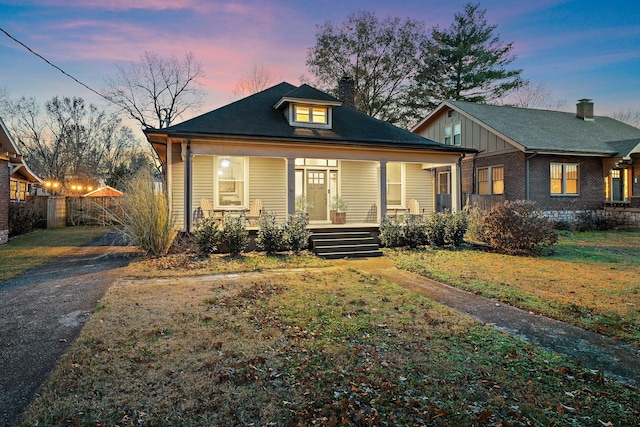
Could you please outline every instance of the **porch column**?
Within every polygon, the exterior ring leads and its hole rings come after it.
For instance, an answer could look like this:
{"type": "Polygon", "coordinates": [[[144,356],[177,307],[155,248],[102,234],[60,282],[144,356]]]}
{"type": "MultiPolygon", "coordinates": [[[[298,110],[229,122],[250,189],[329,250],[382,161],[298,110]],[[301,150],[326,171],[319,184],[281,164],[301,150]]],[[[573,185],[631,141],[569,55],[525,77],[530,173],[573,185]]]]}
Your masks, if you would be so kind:
{"type": "Polygon", "coordinates": [[[289,215],[295,215],[295,158],[287,158],[287,211],[289,215]]]}
{"type": "Polygon", "coordinates": [[[387,185],[387,171],[386,167],[387,165],[387,161],[379,161],[379,167],[380,171],[379,176],[380,180],[379,185],[379,199],[380,205],[378,222],[381,223],[383,218],[386,216],[387,204],[387,193],[386,189],[387,185]]]}
{"type": "Polygon", "coordinates": [[[459,174],[461,169],[459,166],[458,162],[451,164],[451,210],[453,214],[461,210],[461,197],[460,178],[459,174]]]}
{"type": "Polygon", "coordinates": [[[191,152],[190,140],[186,140],[188,141],[182,145],[183,153],[182,152],[184,163],[184,224],[186,231],[191,232],[193,220],[192,215],[192,175],[193,165],[192,167],[193,156],[191,152]]]}

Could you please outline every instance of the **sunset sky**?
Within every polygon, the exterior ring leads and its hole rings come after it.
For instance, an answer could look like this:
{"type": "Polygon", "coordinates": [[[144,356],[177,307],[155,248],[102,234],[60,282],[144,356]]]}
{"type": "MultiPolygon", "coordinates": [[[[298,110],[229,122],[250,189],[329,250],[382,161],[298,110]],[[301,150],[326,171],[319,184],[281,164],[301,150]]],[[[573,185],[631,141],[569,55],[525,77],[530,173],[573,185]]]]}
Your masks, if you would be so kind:
{"type": "MultiPolygon", "coordinates": [[[[436,25],[446,29],[453,20],[454,13],[461,11],[466,1],[408,0],[404,1],[360,0],[279,1],[223,0],[12,0],[0,2],[0,27],[80,81],[97,90],[103,88],[106,75],[115,74],[115,65],[137,60],[143,51],[153,51],[162,56],[174,55],[181,57],[190,50],[204,66],[207,100],[200,114],[233,101],[232,90],[239,78],[255,64],[262,65],[284,81],[299,85],[301,75],[310,76],[305,64],[308,49],[314,45],[318,26],[328,21],[336,24],[344,21],[349,14],[360,9],[372,11],[381,19],[391,16],[421,20],[429,28],[436,25]]],[[[483,0],[479,6],[486,10],[489,23],[498,25],[497,31],[503,42],[514,42],[517,59],[512,66],[523,69],[523,77],[535,83],[544,83],[555,101],[563,101],[571,111],[579,98],[593,98],[597,115],[609,115],[619,111],[640,110],[640,8],[635,0],[592,0],[572,1],[550,0],[483,0]]],[[[101,106],[105,102],[0,32],[0,87],[6,88],[12,97],[33,96],[42,103],[54,96],[80,96],[101,106]]]]}

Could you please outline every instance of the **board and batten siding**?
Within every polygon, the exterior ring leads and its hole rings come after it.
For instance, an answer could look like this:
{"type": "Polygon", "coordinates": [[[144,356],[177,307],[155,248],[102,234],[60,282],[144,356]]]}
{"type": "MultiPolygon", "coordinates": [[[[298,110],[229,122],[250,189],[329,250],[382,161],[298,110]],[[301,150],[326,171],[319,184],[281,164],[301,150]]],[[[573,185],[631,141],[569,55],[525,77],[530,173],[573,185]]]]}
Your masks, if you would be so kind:
{"type": "Polygon", "coordinates": [[[340,181],[341,189],[340,196],[348,202],[347,217],[347,222],[378,222],[377,217],[372,217],[372,212],[377,212],[378,194],[378,162],[340,161],[340,181]]]}
{"type": "Polygon", "coordinates": [[[457,123],[461,123],[461,146],[465,148],[472,148],[477,149],[484,154],[489,153],[516,150],[513,146],[505,140],[481,125],[469,118],[458,112],[452,117],[448,117],[445,110],[434,118],[426,129],[421,130],[419,133],[423,137],[444,143],[444,128],[457,123]]]}
{"type": "Polygon", "coordinates": [[[406,186],[405,193],[407,202],[412,199],[418,200],[420,211],[430,215],[435,211],[434,202],[434,184],[433,173],[430,171],[422,169],[422,164],[406,163],[405,168],[405,180],[406,186]]]}
{"type": "Polygon", "coordinates": [[[181,148],[180,144],[171,144],[171,210],[177,226],[182,227],[185,225],[184,209],[184,163],[181,156],[181,148]]]}
{"type": "Polygon", "coordinates": [[[287,169],[286,160],[282,158],[275,158],[253,157],[249,159],[249,200],[261,199],[263,203],[263,212],[275,212],[277,222],[285,222],[287,218],[287,169]]]}

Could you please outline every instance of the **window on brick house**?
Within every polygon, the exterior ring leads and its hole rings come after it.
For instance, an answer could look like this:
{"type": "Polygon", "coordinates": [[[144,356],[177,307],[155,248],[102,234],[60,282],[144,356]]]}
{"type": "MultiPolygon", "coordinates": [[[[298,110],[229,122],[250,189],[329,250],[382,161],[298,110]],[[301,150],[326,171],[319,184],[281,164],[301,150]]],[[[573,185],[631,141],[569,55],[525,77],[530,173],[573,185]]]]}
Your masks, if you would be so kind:
{"type": "Polygon", "coordinates": [[[578,195],[578,164],[568,163],[550,163],[550,193],[553,195],[578,195]]]}
{"type": "Polygon", "coordinates": [[[493,195],[504,194],[504,170],[503,166],[490,166],[492,167],[478,168],[477,171],[477,182],[478,194],[485,195],[493,195]]]}

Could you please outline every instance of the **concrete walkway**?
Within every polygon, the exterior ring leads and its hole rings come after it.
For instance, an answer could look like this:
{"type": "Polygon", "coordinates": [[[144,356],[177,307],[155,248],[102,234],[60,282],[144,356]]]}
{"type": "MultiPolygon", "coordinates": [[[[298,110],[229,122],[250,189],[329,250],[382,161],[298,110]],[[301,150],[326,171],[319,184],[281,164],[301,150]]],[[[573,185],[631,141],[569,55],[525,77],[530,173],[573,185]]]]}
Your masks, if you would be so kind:
{"type": "Polygon", "coordinates": [[[335,261],[336,265],[347,266],[391,281],[410,290],[417,292],[455,310],[470,316],[503,332],[522,339],[547,350],[564,355],[575,361],[580,361],[585,367],[603,372],[607,375],[640,390],[640,350],[622,342],[555,320],[526,311],[422,277],[416,274],[395,268],[391,260],[384,258],[359,259],[335,261]]]}
{"type": "Polygon", "coordinates": [[[136,253],[134,248],[123,246],[110,233],[17,277],[0,283],[0,426],[12,426],[17,424],[19,417],[35,395],[60,358],[68,349],[93,311],[109,285],[118,278],[124,267],[136,253]]]}

